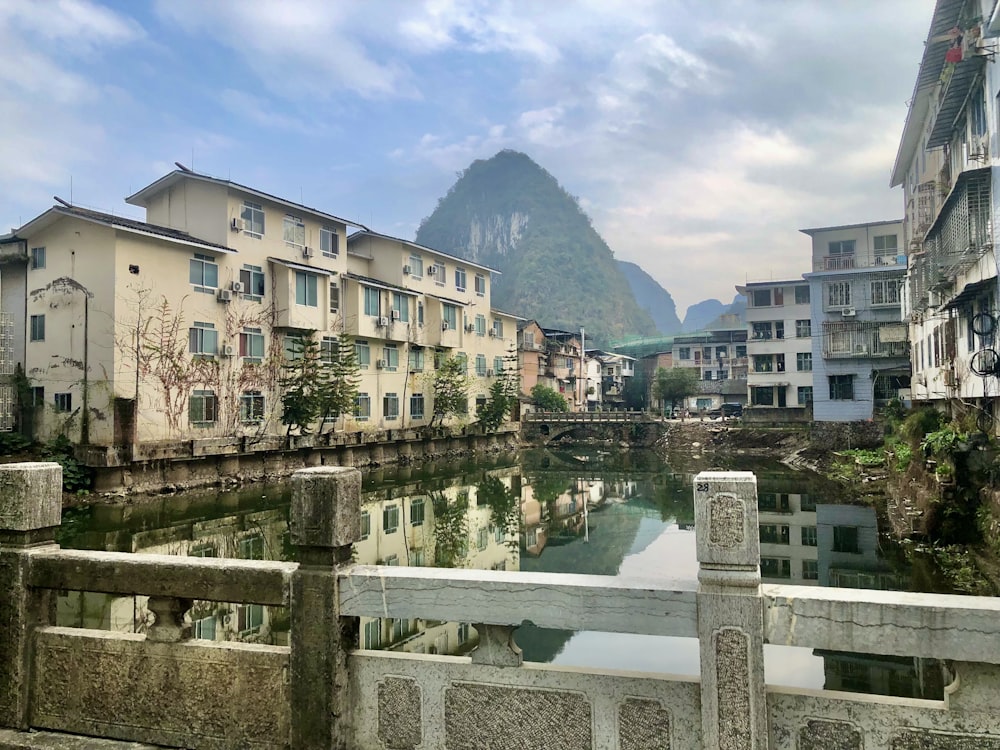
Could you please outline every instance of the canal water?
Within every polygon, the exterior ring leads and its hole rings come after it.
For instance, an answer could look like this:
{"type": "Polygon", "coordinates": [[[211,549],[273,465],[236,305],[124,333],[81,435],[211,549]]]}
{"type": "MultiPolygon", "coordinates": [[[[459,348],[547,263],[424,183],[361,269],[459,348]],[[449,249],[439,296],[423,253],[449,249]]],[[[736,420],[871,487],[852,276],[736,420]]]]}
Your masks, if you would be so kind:
{"type": "MultiPolygon", "coordinates": [[[[375,470],[364,473],[361,539],[354,554],[358,563],[551,572],[691,580],[697,576],[692,485],[694,474],[705,469],[752,470],[758,478],[762,571],[766,582],[910,590],[928,585],[914,577],[896,548],[880,533],[872,509],[841,502],[841,490],[819,476],[771,462],[683,456],[665,461],[652,453],[575,448],[567,451],[538,450],[484,459],[375,470]]],[[[197,492],[117,503],[98,504],[65,512],[59,542],[66,548],[254,559],[295,559],[288,529],[289,486],[277,483],[219,492],[197,492]]],[[[766,680],[772,684],[941,699],[942,687],[938,666],[925,660],[881,657],[766,645],[766,680]]],[[[697,642],[692,639],[542,629],[525,625],[514,635],[528,661],[697,676],[699,670],[697,642]]],[[[424,653],[464,654],[473,648],[478,640],[472,624],[372,618],[361,618],[361,647],[424,653]]],[[[195,637],[286,644],[289,615],[282,608],[199,602],[190,611],[195,637]]],[[[123,597],[68,591],[58,600],[61,625],[143,632],[151,620],[144,597],[123,597]]]]}

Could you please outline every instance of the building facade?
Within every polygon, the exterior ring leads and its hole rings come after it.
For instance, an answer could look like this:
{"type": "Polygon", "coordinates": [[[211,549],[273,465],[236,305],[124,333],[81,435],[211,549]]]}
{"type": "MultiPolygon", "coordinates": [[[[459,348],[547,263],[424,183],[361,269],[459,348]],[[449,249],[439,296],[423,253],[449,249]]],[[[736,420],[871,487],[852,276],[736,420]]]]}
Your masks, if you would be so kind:
{"type": "Polygon", "coordinates": [[[723,321],[725,327],[689,334],[679,334],[672,339],[671,362],[673,367],[695,368],[699,381],[699,391],[683,405],[693,414],[718,409],[724,403],[746,404],[747,394],[747,329],[733,316],[733,321],[723,321]]]}
{"type": "Polygon", "coordinates": [[[812,239],[812,272],[803,275],[809,285],[813,379],[813,413],[815,421],[850,421],[871,419],[877,409],[910,387],[910,367],[906,326],[902,321],[902,287],[906,270],[906,255],[903,249],[902,221],[897,220],[852,225],[800,230],[812,239]]]}
{"type": "Polygon", "coordinates": [[[24,287],[14,292],[3,275],[3,297],[20,295],[25,304],[23,362],[36,406],[34,425],[39,439],[65,434],[90,446],[120,449],[140,443],[238,436],[283,435],[281,382],[307,339],[314,341],[324,362],[335,360],[342,337],[352,342],[360,367],[360,393],[353,411],[313,429],[378,429],[427,425],[433,414],[431,373],[437,356],[460,356],[469,364],[469,420],[515,345],[516,319],[490,309],[491,269],[374,232],[358,224],[230,181],[178,169],[127,198],[128,203],[145,209],[146,221],[135,221],[60,203],[16,231],[26,250],[24,287]]]}

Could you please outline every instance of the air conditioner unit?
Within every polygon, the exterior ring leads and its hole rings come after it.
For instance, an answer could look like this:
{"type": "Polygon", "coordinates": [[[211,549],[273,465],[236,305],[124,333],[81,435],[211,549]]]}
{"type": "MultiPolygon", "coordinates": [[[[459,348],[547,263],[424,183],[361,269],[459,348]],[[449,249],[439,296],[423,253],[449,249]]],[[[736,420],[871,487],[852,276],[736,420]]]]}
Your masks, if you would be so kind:
{"type": "Polygon", "coordinates": [[[227,289],[219,289],[217,295],[218,301],[226,303],[230,302],[232,299],[232,291],[227,289]]]}
{"type": "Polygon", "coordinates": [[[486,377],[493,377],[494,375],[494,370],[492,369],[487,369],[486,372],[486,377]]]}
{"type": "Polygon", "coordinates": [[[244,220],[240,218],[234,217],[231,221],[231,231],[235,232],[239,232],[245,230],[245,224],[244,220]]]}
{"type": "Polygon", "coordinates": [[[223,356],[230,357],[235,356],[236,352],[235,346],[231,344],[223,344],[221,352],[223,356]]]}
{"type": "Polygon", "coordinates": [[[409,265],[404,265],[403,268],[403,274],[404,274],[408,275],[412,273],[412,267],[409,265]]]}
{"type": "Polygon", "coordinates": [[[389,321],[388,317],[383,316],[376,319],[376,326],[380,327],[384,327],[388,325],[389,321]]]}
{"type": "Polygon", "coordinates": [[[471,332],[475,331],[475,325],[473,324],[466,324],[465,328],[466,332],[472,333],[471,332]]]}
{"type": "Polygon", "coordinates": [[[427,275],[432,276],[436,275],[436,270],[437,272],[436,266],[431,266],[427,268],[427,275]]]}
{"type": "Polygon", "coordinates": [[[494,329],[490,329],[488,332],[489,337],[496,337],[496,332],[494,329]]]}
{"type": "Polygon", "coordinates": [[[846,307],[841,310],[842,317],[856,317],[856,309],[853,307],[846,307]]]}
{"type": "Polygon", "coordinates": [[[401,316],[399,310],[394,309],[392,310],[391,311],[391,319],[394,321],[399,320],[401,316]]]}
{"type": "Polygon", "coordinates": [[[446,331],[450,329],[450,324],[446,321],[445,321],[441,323],[442,331],[446,331]]]}
{"type": "Polygon", "coordinates": [[[234,281],[231,286],[232,292],[238,294],[244,292],[244,284],[239,281],[234,281]]]}
{"type": "Polygon", "coordinates": [[[313,248],[307,246],[302,248],[302,256],[305,258],[309,258],[313,257],[314,253],[313,248]]]}
{"type": "Polygon", "coordinates": [[[861,344],[856,344],[854,348],[855,354],[868,354],[868,346],[861,344]]]}
{"type": "Polygon", "coordinates": [[[956,387],[956,380],[955,373],[952,369],[947,369],[942,371],[944,385],[947,387],[956,387]]]}
{"type": "Polygon", "coordinates": [[[376,365],[377,369],[384,369],[387,365],[387,361],[383,359],[379,359],[378,361],[377,359],[376,365]]]}

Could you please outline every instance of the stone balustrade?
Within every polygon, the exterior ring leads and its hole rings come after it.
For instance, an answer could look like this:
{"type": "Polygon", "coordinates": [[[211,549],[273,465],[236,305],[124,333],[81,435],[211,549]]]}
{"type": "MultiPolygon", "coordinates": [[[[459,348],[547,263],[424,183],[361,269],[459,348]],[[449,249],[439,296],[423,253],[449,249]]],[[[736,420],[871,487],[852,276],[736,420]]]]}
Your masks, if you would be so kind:
{"type": "Polygon", "coordinates": [[[291,529],[297,564],[60,550],[51,539],[60,521],[60,467],[55,464],[10,464],[0,471],[0,748],[137,748],[136,742],[187,748],[383,748],[397,750],[509,748],[779,750],[1000,750],[1000,599],[760,584],[755,477],[745,472],[705,472],[695,480],[698,581],[353,565],[350,548],[359,535],[360,473],[354,468],[317,467],[294,474],[291,529]],[[764,679],[763,648],[766,643],[942,660],[950,674],[944,700],[933,701],[767,686],[764,679]],[[527,622],[543,627],[698,638],[701,679],[525,663],[516,644],[516,628],[527,622]],[[289,607],[291,627],[289,646],[193,640],[184,616],[194,599],[289,607]],[[480,645],[467,657],[357,649],[360,616],[474,623],[480,645]],[[54,591],[76,590],[148,595],[156,620],[145,633],[119,633],[54,626],[54,591]]]}

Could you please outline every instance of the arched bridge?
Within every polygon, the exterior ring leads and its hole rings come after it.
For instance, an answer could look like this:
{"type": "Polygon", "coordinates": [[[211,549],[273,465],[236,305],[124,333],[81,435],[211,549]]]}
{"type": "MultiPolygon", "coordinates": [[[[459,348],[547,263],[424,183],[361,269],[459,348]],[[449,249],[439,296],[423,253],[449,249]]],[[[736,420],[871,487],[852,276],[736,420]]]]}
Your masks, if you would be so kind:
{"type": "Polygon", "coordinates": [[[578,439],[592,439],[624,441],[638,447],[652,445],[659,433],[660,419],[642,412],[622,411],[590,412],[547,412],[537,411],[522,415],[522,438],[527,442],[539,445],[545,445],[570,435],[578,439]]]}

